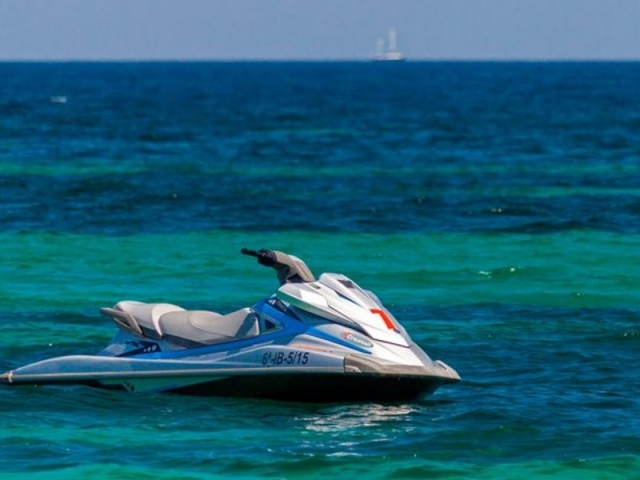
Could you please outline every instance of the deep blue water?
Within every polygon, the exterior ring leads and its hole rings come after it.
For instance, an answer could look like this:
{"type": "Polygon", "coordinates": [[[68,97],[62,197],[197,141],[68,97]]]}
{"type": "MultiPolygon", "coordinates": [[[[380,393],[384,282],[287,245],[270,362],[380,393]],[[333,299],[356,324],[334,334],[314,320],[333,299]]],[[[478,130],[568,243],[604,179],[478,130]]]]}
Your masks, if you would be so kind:
{"type": "Polygon", "coordinates": [[[587,228],[637,233],[640,204],[637,197],[640,118],[640,64],[558,63],[410,63],[392,66],[361,63],[61,64],[0,64],[3,121],[0,144],[3,165],[2,188],[13,208],[0,211],[2,223],[9,230],[44,230],[120,234],[135,234],[145,217],[155,217],[147,231],[170,234],[178,221],[188,230],[235,229],[291,229],[365,232],[502,231],[535,233],[587,228]]]}
{"type": "Polygon", "coordinates": [[[464,380],[425,399],[402,405],[354,404],[308,405],[281,402],[128,394],[71,387],[0,389],[0,453],[0,478],[313,478],[365,476],[369,478],[640,478],[640,403],[633,369],[640,359],[638,288],[640,284],[640,63],[506,63],[408,62],[392,65],[368,63],[0,63],[0,326],[0,371],[55,355],[98,352],[116,330],[97,310],[126,298],[226,311],[253,303],[273,289],[276,280],[237,253],[241,247],[281,249],[304,258],[314,271],[340,271],[376,292],[429,354],[454,366],[464,380]]]}

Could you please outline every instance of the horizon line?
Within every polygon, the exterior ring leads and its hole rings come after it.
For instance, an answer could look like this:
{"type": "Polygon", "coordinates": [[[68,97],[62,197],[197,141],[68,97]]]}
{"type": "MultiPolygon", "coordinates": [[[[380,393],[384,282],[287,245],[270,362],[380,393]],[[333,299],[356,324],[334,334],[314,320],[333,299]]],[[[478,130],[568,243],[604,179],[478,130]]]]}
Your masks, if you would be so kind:
{"type": "Polygon", "coordinates": [[[552,57],[548,58],[490,57],[472,58],[440,57],[428,58],[424,57],[406,58],[401,62],[375,62],[368,58],[250,58],[210,58],[206,57],[172,58],[148,58],[144,57],[136,58],[89,58],[0,58],[0,63],[353,63],[392,64],[401,63],[453,63],[457,62],[464,63],[531,63],[607,63],[640,62],[640,57],[602,57],[586,58],[576,57],[558,58],[552,57]]]}

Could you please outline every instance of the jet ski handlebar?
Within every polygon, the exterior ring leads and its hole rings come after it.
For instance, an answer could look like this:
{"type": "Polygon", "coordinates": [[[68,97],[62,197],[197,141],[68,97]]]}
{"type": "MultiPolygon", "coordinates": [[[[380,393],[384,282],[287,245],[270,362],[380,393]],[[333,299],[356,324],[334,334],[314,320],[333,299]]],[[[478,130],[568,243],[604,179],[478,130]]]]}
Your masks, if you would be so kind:
{"type": "Polygon", "coordinates": [[[245,255],[256,257],[261,265],[268,266],[274,266],[277,262],[276,255],[274,251],[263,249],[258,250],[258,251],[245,248],[242,248],[241,253],[245,255]]]}
{"type": "Polygon", "coordinates": [[[279,281],[281,285],[290,282],[313,282],[315,279],[312,273],[304,262],[298,258],[282,252],[267,249],[253,250],[242,247],[241,253],[245,255],[256,257],[261,265],[272,267],[276,270],[279,281]]]}

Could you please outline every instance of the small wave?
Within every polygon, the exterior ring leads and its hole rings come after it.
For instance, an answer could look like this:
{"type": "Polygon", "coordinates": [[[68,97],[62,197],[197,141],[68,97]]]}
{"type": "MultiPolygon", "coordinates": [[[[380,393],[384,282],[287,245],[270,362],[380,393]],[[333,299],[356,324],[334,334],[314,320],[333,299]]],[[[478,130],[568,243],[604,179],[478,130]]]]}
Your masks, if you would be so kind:
{"type": "Polygon", "coordinates": [[[524,270],[524,267],[516,266],[509,266],[505,267],[499,267],[494,269],[488,270],[482,270],[478,271],[478,275],[484,276],[488,278],[508,278],[521,272],[524,270]]]}
{"type": "Polygon", "coordinates": [[[49,102],[53,104],[66,104],[68,100],[69,99],[65,96],[61,95],[56,95],[58,96],[52,96],[49,98],[49,102]]]}

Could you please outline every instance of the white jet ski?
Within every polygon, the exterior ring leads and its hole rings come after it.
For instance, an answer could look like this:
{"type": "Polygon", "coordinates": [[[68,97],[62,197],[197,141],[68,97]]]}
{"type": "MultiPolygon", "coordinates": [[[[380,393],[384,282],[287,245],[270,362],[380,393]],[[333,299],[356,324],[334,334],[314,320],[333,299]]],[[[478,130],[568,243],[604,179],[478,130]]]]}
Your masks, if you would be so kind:
{"type": "Polygon", "coordinates": [[[410,337],[397,319],[387,310],[373,293],[362,288],[342,274],[324,273],[316,280],[306,264],[297,257],[276,251],[242,249],[243,254],[257,257],[259,263],[276,269],[280,286],[274,294],[254,305],[225,315],[209,311],[189,311],[173,304],[121,301],[112,308],[103,308],[102,312],[111,317],[119,329],[111,343],[96,355],[77,355],[57,357],[24,366],[0,375],[0,383],[10,385],[79,384],[139,392],[176,392],[188,394],[269,398],[299,401],[403,401],[430,394],[442,385],[461,381],[457,372],[440,360],[433,361],[410,337]]]}

